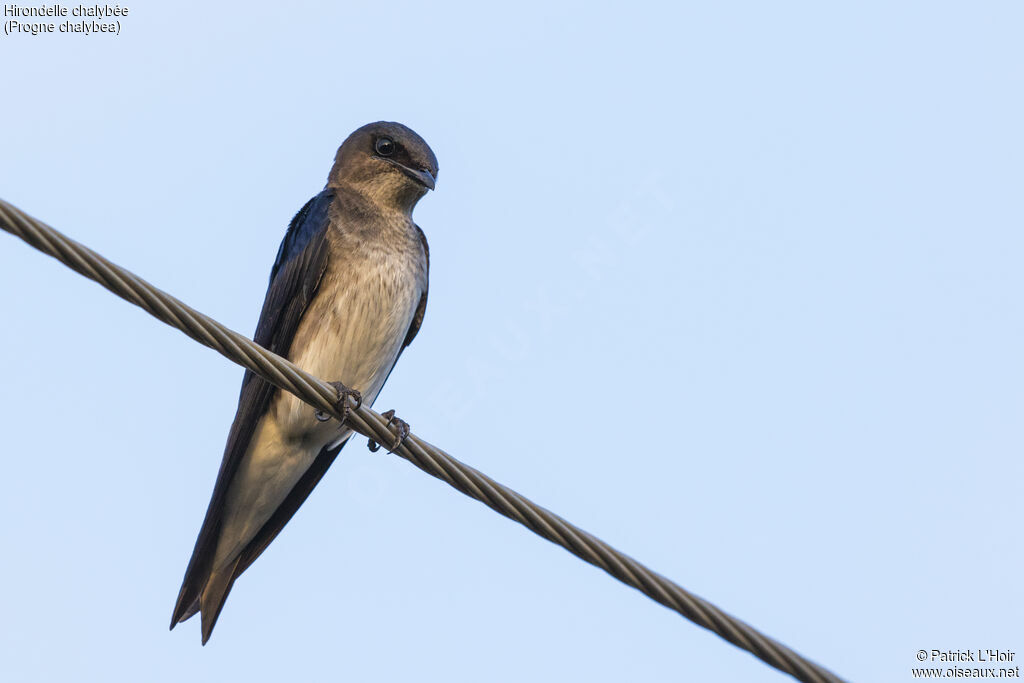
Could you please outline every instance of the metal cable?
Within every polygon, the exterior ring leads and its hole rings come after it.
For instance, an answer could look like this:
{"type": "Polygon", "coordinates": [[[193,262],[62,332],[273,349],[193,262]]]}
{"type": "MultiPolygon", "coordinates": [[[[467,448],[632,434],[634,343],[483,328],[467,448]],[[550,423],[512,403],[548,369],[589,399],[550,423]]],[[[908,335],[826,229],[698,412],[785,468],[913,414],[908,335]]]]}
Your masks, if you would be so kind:
{"type": "MultiPolygon", "coordinates": [[[[422,470],[533,531],[681,615],[751,653],[778,670],[809,683],[842,683],[840,678],[676,584],[549,511],[532,502],[412,434],[395,452],[422,470]]],[[[340,419],[336,389],[187,305],[0,199],[0,227],[45,253],[205,345],[324,412],[340,419]]],[[[382,444],[394,443],[394,436],[383,417],[366,406],[356,408],[351,398],[348,424],[360,434],[382,444]]]]}

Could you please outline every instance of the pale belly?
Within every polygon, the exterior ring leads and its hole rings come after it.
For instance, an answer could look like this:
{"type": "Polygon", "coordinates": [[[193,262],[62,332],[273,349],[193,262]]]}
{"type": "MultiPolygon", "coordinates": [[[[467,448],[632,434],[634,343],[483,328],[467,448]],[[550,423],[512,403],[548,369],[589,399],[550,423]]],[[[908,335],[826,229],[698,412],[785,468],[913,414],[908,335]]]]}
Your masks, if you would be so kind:
{"type": "MultiPolygon", "coordinates": [[[[338,381],[361,392],[364,404],[371,405],[380,391],[400,351],[419,302],[421,290],[417,282],[393,277],[390,282],[382,280],[380,273],[364,276],[360,282],[345,284],[328,272],[322,282],[317,296],[304,316],[292,344],[289,358],[301,368],[326,381],[338,381]]],[[[277,391],[269,410],[258,423],[249,447],[228,492],[215,561],[219,565],[234,558],[269,519],[324,447],[338,444],[351,436],[351,430],[342,429],[336,420],[318,421],[313,408],[288,392],[277,391]]]]}

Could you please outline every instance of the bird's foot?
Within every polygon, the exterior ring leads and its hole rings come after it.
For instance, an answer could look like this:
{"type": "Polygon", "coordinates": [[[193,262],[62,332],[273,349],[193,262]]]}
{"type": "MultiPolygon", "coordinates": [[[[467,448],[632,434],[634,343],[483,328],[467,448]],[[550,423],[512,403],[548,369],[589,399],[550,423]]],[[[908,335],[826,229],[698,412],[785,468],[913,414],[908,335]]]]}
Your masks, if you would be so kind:
{"type": "MultiPolygon", "coordinates": [[[[355,400],[357,409],[361,406],[362,398],[360,392],[347,386],[340,382],[329,382],[327,383],[338,391],[338,397],[335,404],[336,410],[342,414],[342,418],[341,423],[344,424],[351,410],[348,399],[351,397],[355,400]]],[[[325,421],[330,419],[330,415],[322,411],[316,411],[315,415],[318,421],[325,421]]]]}
{"type": "MultiPolygon", "coordinates": [[[[394,425],[396,432],[396,440],[394,444],[387,452],[392,453],[398,449],[410,434],[410,427],[405,421],[395,416],[395,412],[393,409],[382,413],[382,417],[388,418],[387,427],[394,425]]],[[[381,446],[372,439],[369,439],[367,446],[371,452],[377,452],[381,446]]]]}

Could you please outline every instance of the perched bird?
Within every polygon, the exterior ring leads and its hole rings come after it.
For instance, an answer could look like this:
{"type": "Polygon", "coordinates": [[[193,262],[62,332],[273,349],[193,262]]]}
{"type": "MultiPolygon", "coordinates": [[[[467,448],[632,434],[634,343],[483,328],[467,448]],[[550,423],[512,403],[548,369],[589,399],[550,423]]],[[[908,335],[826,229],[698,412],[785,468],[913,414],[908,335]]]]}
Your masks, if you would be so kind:
{"type": "MultiPolygon", "coordinates": [[[[348,405],[348,396],[372,405],[401,353],[417,334],[424,316],[428,285],[428,249],[424,234],[410,217],[418,200],[434,187],[439,165],[431,149],[417,133],[398,123],[376,122],[357,129],[340,146],[324,190],[307,202],[291,221],[270,274],[270,282],[254,338],[256,342],[318,377],[330,379],[339,392],[339,407],[348,405]]],[[[171,628],[201,611],[202,644],[206,644],[235,579],[263,552],[306,499],[353,432],[287,392],[282,391],[250,372],[246,372],[213,494],[173,611],[171,628]]],[[[389,411],[398,431],[396,444],[408,434],[408,426],[389,411]]]]}

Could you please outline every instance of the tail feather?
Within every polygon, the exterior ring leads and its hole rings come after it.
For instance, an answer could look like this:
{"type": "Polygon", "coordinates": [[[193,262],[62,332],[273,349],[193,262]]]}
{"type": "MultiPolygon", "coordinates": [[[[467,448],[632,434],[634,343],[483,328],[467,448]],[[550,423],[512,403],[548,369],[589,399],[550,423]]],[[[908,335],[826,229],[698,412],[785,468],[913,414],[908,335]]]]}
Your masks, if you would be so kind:
{"type": "Polygon", "coordinates": [[[189,619],[197,613],[198,613],[201,606],[197,597],[180,615],[176,613],[173,617],[170,629],[173,630],[174,626],[189,619]]]}
{"type": "Polygon", "coordinates": [[[211,513],[217,507],[212,502],[184,578],[172,616],[171,628],[201,612],[202,644],[206,644],[236,578],[244,572],[266,548],[292,517],[335,459],[345,441],[330,449],[324,448],[307,471],[301,477],[288,496],[256,535],[235,558],[214,569],[209,569],[214,560],[220,532],[219,517],[211,513]]]}
{"type": "Polygon", "coordinates": [[[205,645],[209,639],[216,622],[239,572],[237,572],[240,556],[236,556],[236,558],[213,570],[207,580],[199,598],[199,608],[201,612],[201,620],[202,644],[205,645]]]}
{"type": "Polygon", "coordinates": [[[173,630],[176,625],[194,616],[199,610],[199,594],[202,587],[201,583],[197,585],[194,576],[190,576],[191,572],[188,572],[179,593],[172,615],[170,626],[170,630],[173,630]]]}
{"type": "Polygon", "coordinates": [[[173,610],[170,627],[172,631],[176,625],[194,616],[200,610],[200,597],[208,578],[207,566],[212,557],[210,550],[212,539],[214,549],[216,541],[215,534],[206,533],[206,524],[197,542],[188,566],[173,610]]]}

